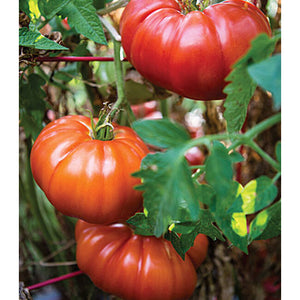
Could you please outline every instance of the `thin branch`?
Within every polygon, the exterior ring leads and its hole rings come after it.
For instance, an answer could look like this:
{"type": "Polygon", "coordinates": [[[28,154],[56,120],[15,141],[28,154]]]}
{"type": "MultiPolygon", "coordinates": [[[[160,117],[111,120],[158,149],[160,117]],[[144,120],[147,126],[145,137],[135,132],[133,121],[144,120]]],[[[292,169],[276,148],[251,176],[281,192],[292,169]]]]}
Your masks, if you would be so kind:
{"type": "Polygon", "coordinates": [[[70,273],[44,281],[30,286],[26,288],[29,290],[37,289],[51,284],[61,281],[77,276],[82,274],[84,273],[80,270],[70,273]]]}
{"type": "MultiPolygon", "coordinates": [[[[78,56],[62,56],[60,57],[39,57],[35,58],[36,61],[43,62],[61,61],[66,62],[83,62],[88,61],[86,62],[93,61],[100,61],[105,62],[114,61],[114,57],[103,57],[85,56],[82,57],[78,56]]],[[[122,60],[124,61],[128,60],[126,58],[122,60]]]]}
{"type": "Polygon", "coordinates": [[[129,0],[120,0],[116,2],[114,2],[109,6],[105,8],[98,10],[97,13],[99,15],[104,15],[109,13],[119,8],[124,7],[129,3],[129,0]]]}
{"type": "Polygon", "coordinates": [[[106,19],[101,16],[99,16],[100,21],[101,21],[104,26],[108,31],[111,35],[114,40],[118,42],[121,42],[121,37],[119,33],[117,31],[106,19]]]}

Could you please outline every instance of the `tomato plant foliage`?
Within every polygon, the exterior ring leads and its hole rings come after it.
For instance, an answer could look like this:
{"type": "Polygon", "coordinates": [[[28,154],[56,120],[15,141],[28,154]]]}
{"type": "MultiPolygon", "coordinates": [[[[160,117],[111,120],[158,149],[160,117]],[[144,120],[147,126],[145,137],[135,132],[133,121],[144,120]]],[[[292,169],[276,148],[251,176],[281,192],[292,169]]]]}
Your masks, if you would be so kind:
{"type": "MultiPolygon", "coordinates": [[[[184,157],[184,152],[196,141],[192,140],[183,141],[179,138],[180,146],[175,146],[171,143],[170,148],[166,151],[154,154],[150,154],[142,161],[141,170],[133,175],[142,178],[142,184],[136,188],[144,190],[144,218],[140,215],[130,220],[141,234],[144,229],[149,235],[151,231],[154,235],[159,236],[167,232],[169,226],[175,225],[174,231],[183,233],[179,240],[171,238],[175,247],[182,255],[197,233],[204,233],[213,238],[223,239],[220,229],[224,236],[229,239],[231,243],[247,253],[247,248],[249,240],[246,215],[255,213],[263,209],[272,203],[277,195],[278,191],[272,180],[264,175],[250,182],[244,187],[234,180],[234,172],[233,165],[241,159],[239,155],[235,155],[231,148],[225,146],[215,139],[229,139],[230,135],[226,136],[205,136],[198,139],[200,143],[207,146],[210,150],[210,155],[205,159],[204,170],[206,183],[199,183],[192,178],[184,157]],[[209,207],[204,210],[200,208],[201,203],[209,207]],[[217,223],[217,229],[213,223],[217,223]]],[[[161,145],[160,139],[163,139],[163,132],[166,132],[166,141],[174,129],[174,138],[178,130],[178,126],[164,118],[164,122],[152,120],[138,121],[132,125],[141,137],[145,136],[145,140],[152,141],[152,145],[161,145]],[[159,122],[159,135],[157,129],[156,122],[159,122]],[[154,137],[160,135],[156,143],[154,137]],[[149,135],[154,138],[149,139],[149,135]]],[[[267,219],[261,231],[266,227],[267,222],[272,222],[280,218],[278,209],[267,219]]],[[[278,226],[272,231],[268,225],[268,235],[273,236],[278,235],[278,226]]],[[[233,133],[234,140],[242,137],[233,133]]]]}

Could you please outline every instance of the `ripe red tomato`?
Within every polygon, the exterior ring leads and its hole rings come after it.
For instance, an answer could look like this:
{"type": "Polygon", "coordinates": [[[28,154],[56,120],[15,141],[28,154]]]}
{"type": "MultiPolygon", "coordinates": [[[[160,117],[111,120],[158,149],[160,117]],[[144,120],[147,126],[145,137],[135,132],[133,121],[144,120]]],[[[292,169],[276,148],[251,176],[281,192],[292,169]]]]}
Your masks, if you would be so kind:
{"type": "Polygon", "coordinates": [[[114,139],[107,141],[93,139],[90,118],[82,116],[66,116],[52,122],[45,127],[36,140],[31,152],[31,165],[33,176],[37,183],[45,193],[50,202],[65,215],[76,217],[94,223],[110,223],[127,219],[142,207],[142,193],[133,189],[134,186],[140,184],[140,179],[132,177],[131,174],[139,169],[142,158],[149,152],[147,147],[131,128],[114,124],[114,139]]]}
{"type": "Polygon", "coordinates": [[[122,38],[122,44],[128,59],[139,72],[147,79],[157,85],[189,98],[204,100],[224,99],[225,95],[222,91],[225,86],[224,78],[230,73],[231,67],[249,48],[251,40],[261,33],[271,34],[270,26],[266,17],[259,9],[249,2],[238,0],[229,0],[210,6],[203,11],[193,11],[185,15],[181,13],[180,7],[175,0],[143,0],[131,0],[123,12],[120,23],[120,31],[122,38]]]}
{"type": "Polygon", "coordinates": [[[90,277],[94,284],[99,288],[107,292],[118,296],[125,300],[179,300],[186,299],[191,296],[195,288],[197,277],[195,267],[204,260],[207,252],[208,242],[207,237],[201,234],[196,238],[194,246],[187,253],[184,262],[174,249],[170,242],[162,238],[157,238],[153,236],[143,236],[135,235],[130,227],[120,223],[107,226],[92,224],[79,220],[76,225],[75,233],[77,244],[77,250],[76,257],[79,268],[90,277]],[[190,257],[190,251],[192,251],[192,257],[190,257]]]}

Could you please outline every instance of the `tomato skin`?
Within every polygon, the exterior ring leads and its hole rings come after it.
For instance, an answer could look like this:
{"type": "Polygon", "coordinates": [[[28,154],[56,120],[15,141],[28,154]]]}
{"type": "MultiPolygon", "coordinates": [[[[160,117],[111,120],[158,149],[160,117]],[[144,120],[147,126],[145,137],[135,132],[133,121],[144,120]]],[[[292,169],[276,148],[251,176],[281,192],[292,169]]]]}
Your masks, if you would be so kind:
{"type": "Polygon", "coordinates": [[[69,24],[68,23],[68,18],[67,17],[63,19],[62,19],[61,23],[63,27],[67,30],[70,30],[71,28],[69,24]]]}
{"type": "Polygon", "coordinates": [[[142,118],[149,114],[154,112],[157,111],[158,104],[157,101],[153,100],[152,101],[144,102],[145,103],[131,105],[131,108],[136,118],[142,118]]]}
{"type": "Polygon", "coordinates": [[[226,97],[222,91],[225,86],[225,78],[229,73],[233,64],[249,49],[251,40],[259,34],[264,32],[271,36],[271,30],[267,19],[262,12],[251,3],[240,0],[228,0],[208,7],[203,12],[193,11],[185,15],[180,12],[180,8],[175,0],[159,0],[155,1],[149,0],[131,0],[124,10],[120,23],[120,31],[122,38],[122,45],[128,59],[139,72],[147,79],[157,85],[189,98],[199,100],[209,100],[222,99],[226,97]]]}
{"type": "Polygon", "coordinates": [[[66,116],[49,123],[42,131],[34,143],[30,156],[32,173],[34,178],[49,200],[59,211],[66,215],[76,217],[94,223],[106,224],[127,219],[142,207],[142,196],[141,192],[134,190],[134,186],[140,184],[140,180],[129,175],[139,169],[142,158],[149,152],[147,147],[131,128],[113,124],[115,138],[110,141],[93,140],[91,136],[91,122],[88,117],[80,116],[66,116]]]}
{"type": "MultiPolygon", "coordinates": [[[[77,244],[76,257],[79,268],[88,275],[97,287],[107,292],[118,296],[125,300],[180,300],[187,299],[194,291],[197,279],[196,271],[192,261],[188,254],[187,254],[184,262],[174,249],[170,242],[162,238],[157,238],[153,236],[140,236],[133,233],[132,229],[125,225],[120,223],[107,226],[92,224],[79,220],[76,225],[75,234],[77,244]]],[[[203,235],[195,241],[195,254],[197,249],[201,247],[200,243],[204,241],[203,252],[205,258],[207,248],[206,246],[207,240],[206,236],[203,235]]]]}
{"type": "Polygon", "coordinates": [[[185,153],[185,157],[187,160],[189,164],[189,165],[194,166],[201,165],[204,163],[205,159],[205,157],[203,153],[199,148],[200,147],[192,147],[185,153]]]}

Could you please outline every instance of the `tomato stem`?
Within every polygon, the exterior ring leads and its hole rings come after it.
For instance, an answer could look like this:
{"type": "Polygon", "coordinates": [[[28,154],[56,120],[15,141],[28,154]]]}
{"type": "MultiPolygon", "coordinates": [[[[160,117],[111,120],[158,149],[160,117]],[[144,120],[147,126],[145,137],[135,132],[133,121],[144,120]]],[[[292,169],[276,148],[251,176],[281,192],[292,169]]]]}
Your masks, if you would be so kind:
{"type": "Polygon", "coordinates": [[[182,150],[185,151],[192,147],[197,146],[203,144],[209,147],[213,140],[233,140],[234,142],[228,147],[228,151],[233,150],[242,145],[246,145],[250,147],[254,150],[275,169],[279,172],[281,168],[280,163],[276,161],[271,157],[253,141],[255,138],[264,131],[270,128],[276,124],[281,121],[281,113],[278,113],[259,123],[245,133],[219,134],[215,134],[203,136],[202,137],[190,140],[182,150]]]}

